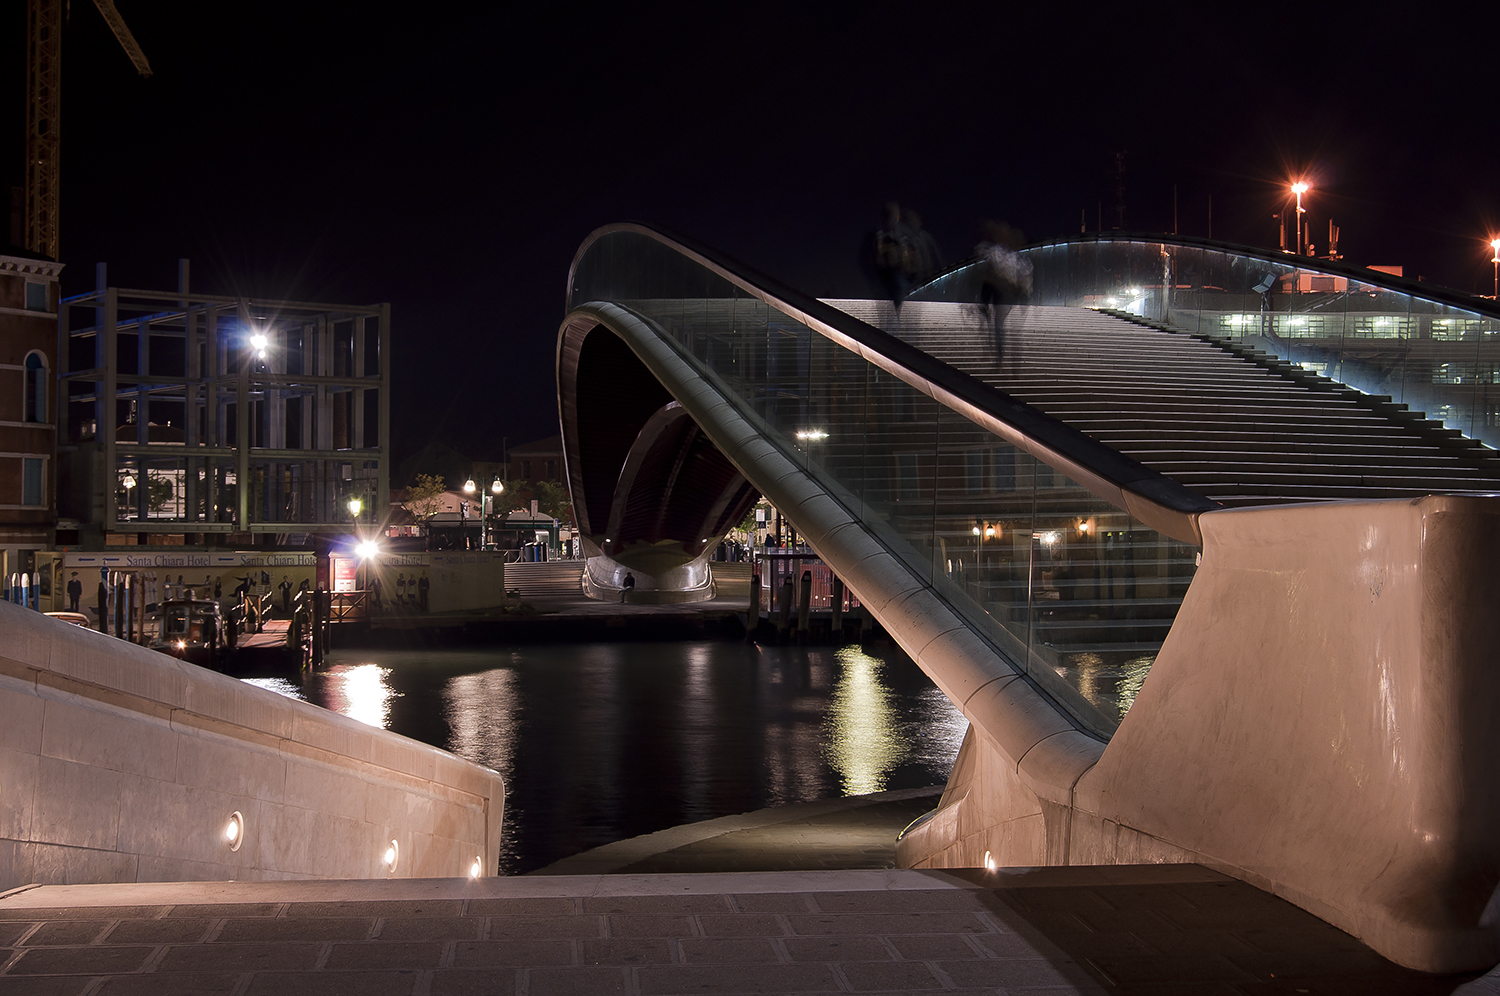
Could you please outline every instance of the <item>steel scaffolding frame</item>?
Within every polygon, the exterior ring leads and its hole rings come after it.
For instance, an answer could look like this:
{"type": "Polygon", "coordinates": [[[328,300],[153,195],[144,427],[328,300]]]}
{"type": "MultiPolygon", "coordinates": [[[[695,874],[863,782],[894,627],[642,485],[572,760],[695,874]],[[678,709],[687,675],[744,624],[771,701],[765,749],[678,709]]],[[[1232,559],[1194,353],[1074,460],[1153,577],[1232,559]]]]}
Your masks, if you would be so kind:
{"type": "Polygon", "coordinates": [[[372,513],[389,507],[390,304],[349,305],[190,293],[185,259],[176,292],[110,287],[100,263],[94,291],[63,299],[58,318],[59,441],[77,452],[71,494],[89,501],[87,519],[108,533],[346,533],[357,520],[345,509],[346,498],[358,496],[372,513]],[[71,370],[73,343],[92,338],[92,366],[71,370]],[[73,327],[73,318],[81,309],[92,314],[90,324],[73,327]]]}

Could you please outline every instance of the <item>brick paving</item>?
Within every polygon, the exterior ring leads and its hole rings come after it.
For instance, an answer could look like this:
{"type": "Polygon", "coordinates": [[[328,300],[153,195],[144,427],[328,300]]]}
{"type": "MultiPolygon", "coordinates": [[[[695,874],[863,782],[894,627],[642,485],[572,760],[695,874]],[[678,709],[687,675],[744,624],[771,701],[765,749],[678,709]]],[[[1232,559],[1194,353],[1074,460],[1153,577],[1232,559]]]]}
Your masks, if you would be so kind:
{"type": "Polygon", "coordinates": [[[1352,938],[1273,896],[1196,866],[1119,866],[951,873],[871,870],[705,874],[532,876],[478,880],[154,884],[42,887],[0,897],[0,995],[117,996],[121,994],[453,994],[632,994],[862,992],[1207,996],[1490,993],[1490,979],[1422,975],[1389,963],[1352,938]]]}

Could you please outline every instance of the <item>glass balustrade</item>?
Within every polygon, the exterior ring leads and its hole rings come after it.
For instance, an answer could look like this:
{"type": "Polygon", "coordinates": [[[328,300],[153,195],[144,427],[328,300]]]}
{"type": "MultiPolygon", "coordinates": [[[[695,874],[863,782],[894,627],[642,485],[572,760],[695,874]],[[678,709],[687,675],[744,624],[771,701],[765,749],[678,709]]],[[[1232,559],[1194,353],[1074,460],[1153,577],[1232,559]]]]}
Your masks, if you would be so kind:
{"type": "MultiPolygon", "coordinates": [[[[1500,446],[1500,322],[1493,303],[1463,307],[1451,293],[1429,295],[1386,285],[1380,272],[1270,252],[1262,254],[1126,236],[1104,236],[1042,245],[1022,251],[1033,267],[1032,304],[1113,309],[1262,351],[1371,395],[1385,396],[1490,446],[1500,446]]],[[[979,271],[973,266],[959,269],[916,291],[913,299],[958,302],[979,301],[979,271]]]]}
{"type": "Polygon", "coordinates": [[[1107,736],[1129,708],[1169,628],[1195,569],[1197,550],[1149,528],[1063,474],[970,421],[794,317],[791,310],[766,303],[670,246],[642,232],[618,231],[597,238],[577,262],[569,305],[609,302],[630,310],[655,326],[774,444],[803,467],[1017,667],[1029,673],[1087,726],[1107,736]]]}

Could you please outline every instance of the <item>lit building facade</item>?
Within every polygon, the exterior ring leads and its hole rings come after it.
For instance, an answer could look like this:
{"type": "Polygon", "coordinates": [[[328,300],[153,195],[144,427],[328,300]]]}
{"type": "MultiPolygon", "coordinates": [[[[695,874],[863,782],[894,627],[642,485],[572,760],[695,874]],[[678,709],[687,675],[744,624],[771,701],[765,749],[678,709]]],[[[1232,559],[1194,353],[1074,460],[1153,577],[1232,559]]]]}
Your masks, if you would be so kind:
{"type": "Polygon", "coordinates": [[[361,306],[272,300],[189,293],[185,260],[177,292],[110,288],[100,266],[96,290],[63,300],[55,337],[71,344],[58,365],[60,464],[60,543],[87,547],[129,545],[306,546],[312,534],[348,532],[356,523],[349,499],[358,498],[364,511],[388,507],[390,310],[387,304],[361,306]]]}
{"type": "Polygon", "coordinates": [[[62,264],[25,255],[0,255],[0,576],[34,569],[36,551],[51,547],[56,516],[55,503],[56,410],[52,380],[55,367],[58,289],[62,264]]]}

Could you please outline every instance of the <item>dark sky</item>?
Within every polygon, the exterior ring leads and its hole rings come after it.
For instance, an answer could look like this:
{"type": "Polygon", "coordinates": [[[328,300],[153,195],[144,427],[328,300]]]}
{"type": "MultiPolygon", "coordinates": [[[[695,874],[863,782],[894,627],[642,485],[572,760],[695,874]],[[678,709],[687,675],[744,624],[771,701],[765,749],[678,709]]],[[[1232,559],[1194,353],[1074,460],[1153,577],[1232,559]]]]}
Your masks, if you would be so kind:
{"type": "MultiPolygon", "coordinates": [[[[101,259],[118,286],[174,287],[176,258],[192,257],[196,290],[393,305],[396,459],[437,438],[477,457],[557,431],[553,352],[569,260],[588,231],[612,221],[640,220],[668,226],[816,295],[864,295],[856,248],[891,197],[918,209],[951,258],[966,254],[984,217],[1008,220],[1034,240],[1095,228],[1099,204],[1112,227],[1114,152],[1125,151],[1126,229],[1169,231],[1175,183],[1182,234],[1206,235],[1211,195],[1215,238],[1273,246],[1286,177],[1306,172],[1316,187],[1308,202],[1315,234],[1336,218],[1349,262],[1391,264],[1463,291],[1487,291],[1493,273],[1481,238],[1500,225],[1500,92],[1492,43],[1500,22],[1487,5],[1343,5],[1304,12],[1237,5],[938,5],[721,5],[182,3],[117,0],[156,74],[139,79],[89,0],[74,0],[64,42],[62,235],[66,293],[86,290],[101,259]]],[[[1,180],[21,182],[24,3],[10,2],[0,22],[7,145],[1,180]]]]}

